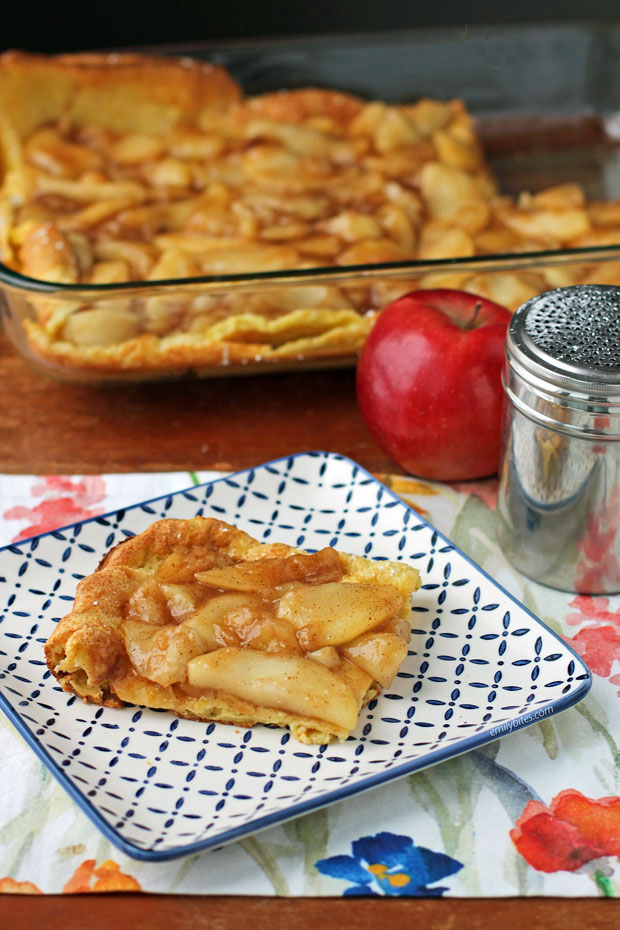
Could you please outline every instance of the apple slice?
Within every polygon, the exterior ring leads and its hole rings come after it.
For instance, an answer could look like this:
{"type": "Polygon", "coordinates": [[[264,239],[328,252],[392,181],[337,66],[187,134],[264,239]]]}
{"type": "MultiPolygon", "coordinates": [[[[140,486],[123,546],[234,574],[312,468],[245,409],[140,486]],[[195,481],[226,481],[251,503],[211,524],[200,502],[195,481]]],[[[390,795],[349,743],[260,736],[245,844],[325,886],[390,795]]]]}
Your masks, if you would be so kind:
{"type": "Polygon", "coordinates": [[[346,643],[400,613],[403,606],[402,597],[396,589],[388,585],[333,582],[317,586],[307,585],[288,592],[281,598],[278,614],[297,627],[297,638],[302,648],[309,652],[331,645],[336,646],[346,643]]]}
{"type": "Polygon", "coordinates": [[[202,639],[196,632],[181,625],[171,625],[156,627],[149,623],[137,620],[126,620],[122,627],[127,653],[134,668],[140,675],[165,687],[173,683],[184,681],[186,677],[187,666],[190,659],[203,653],[205,649],[202,639]]]}
{"type": "Polygon", "coordinates": [[[225,692],[258,706],[273,708],[332,723],[347,730],[353,729],[357,723],[358,705],[352,692],[340,677],[320,663],[300,657],[260,652],[246,648],[227,647],[192,659],[188,667],[188,682],[191,687],[225,692]]]}
{"type": "Polygon", "coordinates": [[[205,652],[220,646],[242,646],[269,652],[286,653],[301,655],[302,649],[297,641],[294,628],[285,619],[277,617],[265,602],[255,593],[231,592],[214,597],[203,604],[190,616],[184,622],[184,626],[194,630],[201,636],[205,644],[205,652]]]}
{"type": "Polygon", "coordinates": [[[338,650],[333,646],[326,646],[311,652],[306,653],[306,658],[307,658],[320,663],[328,668],[336,668],[340,666],[341,660],[338,650]]]}
{"type": "Polygon", "coordinates": [[[264,608],[262,600],[256,595],[248,593],[230,593],[220,595],[206,601],[189,617],[185,619],[183,625],[188,628],[195,630],[209,649],[216,649],[223,645],[236,645],[236,639],[233,632],[228,627],[228,620],[251,623],[251,619],[261,615],[264,608]]]}
{"type": "Polygon", "coordinates": [[[369,690],[372,686],[374,681],[373,677],[345,657],[342,660],[339,671],[347,685],[354,695],[359,708],[363,704],[369,690]]]}
{"type": "Polygon", "coordinates": [[[399,616],[388,621],[383,627],[383,631],[391,633],[400,638],[405,644],[409,644],[411,637],[411,625],[409,617],[406,618],[399,616]]]}
{"type": "Polygon", "coordinates": [[[275,587],[293,581],[320,582],[337,580],[343,576],[344,567],[337,552],[329,547],[314,553],[298,553],[285,558],[275,557],[243,562],[228,566],[197,572],[194,578],[201,583],[224,589],[253,592],[275,587]]]}
{"type": "Polygon", "coordinates": [[[407,646],[400,637],[392,633],[379,631],[363,634],[343,647],[342,652],[344,656],[368,674],[384,688],[390,685],[407,655],[407,646]]]}
{"type": "Polygon", "coordinates": [[[126,612],[128,617],[148,623],[154,626],[163,626],[169,623],[171,618],[163,593],[160,586],[155,579],[149,578],[133,592],[127,603],[126,612]]]}
{"type": "Polygon", "coordinates": [[[196,610],[197,596],[195,586],[176,584],[162,584],[161,590],[166,600],[167,607],[172,617],[175,621],[179,622],[190,615],[196,610]]]}

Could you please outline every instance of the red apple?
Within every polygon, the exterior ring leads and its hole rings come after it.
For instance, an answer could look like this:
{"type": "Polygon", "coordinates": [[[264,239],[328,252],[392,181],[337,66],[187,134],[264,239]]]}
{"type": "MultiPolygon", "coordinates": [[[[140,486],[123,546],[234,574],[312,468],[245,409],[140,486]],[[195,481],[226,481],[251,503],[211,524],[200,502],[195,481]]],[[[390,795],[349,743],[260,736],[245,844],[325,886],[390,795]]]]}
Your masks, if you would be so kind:
{"type": "Polygon", "coordinates": [[[415,291],[398,299],[383,311],[363,347],[357,370],[357,397],[362,414],[371,433],[383,450],[406,471],[424,478],[446,481],[472,480],[496,473],[498,467],[502,397],[501,373],[506,332],[511,315],[507,309],[489,300],[458,290],[437,289],[415,291]]]}

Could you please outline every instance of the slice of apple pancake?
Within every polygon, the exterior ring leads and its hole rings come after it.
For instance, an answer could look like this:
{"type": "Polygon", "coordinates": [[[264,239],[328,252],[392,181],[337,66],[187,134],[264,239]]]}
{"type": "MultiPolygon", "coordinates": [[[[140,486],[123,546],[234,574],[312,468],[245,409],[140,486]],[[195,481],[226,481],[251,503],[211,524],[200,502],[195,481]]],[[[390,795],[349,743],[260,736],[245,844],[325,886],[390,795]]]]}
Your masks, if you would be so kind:
{"type": "Polygon", "coordinates": [[[45,646],[47,664],[64,689],[89,702],[119,707],[127,703],[167,709],[182,717],[246,726],[262,723],[290,727],[292,735],[302,742],[320,744],[347,737],[356,726],[360,709],[390,684],[408,652],[410,596],[420,586],[418,570],[402,563],[370,560],[326,548],[310,554],[281,543],[261,543],[240,529],[215,519],[198,517],[187,520],[162,520],[110,550],[93,574],[80,581],[72,611],[61,620],[45,646]]]}

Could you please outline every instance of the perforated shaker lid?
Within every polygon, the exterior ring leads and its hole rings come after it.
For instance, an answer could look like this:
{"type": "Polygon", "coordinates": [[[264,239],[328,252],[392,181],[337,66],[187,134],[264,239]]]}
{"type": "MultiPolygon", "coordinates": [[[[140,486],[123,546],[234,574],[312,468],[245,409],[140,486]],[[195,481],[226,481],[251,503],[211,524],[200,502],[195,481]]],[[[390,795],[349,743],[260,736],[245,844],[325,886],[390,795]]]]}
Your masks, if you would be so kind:
{"type": "Polygon", "coordinates": [[[557,388],[599,396],[608,399],[620,393],[620,287],[605,285],[580,285],[549,291],[531,299],[515,312],[509,326],[506,349],[509,361],[557,388]]]}

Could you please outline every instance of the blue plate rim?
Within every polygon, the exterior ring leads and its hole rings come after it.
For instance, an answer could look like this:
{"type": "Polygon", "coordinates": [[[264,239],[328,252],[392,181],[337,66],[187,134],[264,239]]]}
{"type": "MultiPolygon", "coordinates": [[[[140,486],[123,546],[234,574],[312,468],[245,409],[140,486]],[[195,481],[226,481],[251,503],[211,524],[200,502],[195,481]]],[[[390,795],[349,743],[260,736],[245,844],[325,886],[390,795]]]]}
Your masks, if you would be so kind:
{"type": "MultiPolygon", "coordinates": [[[[113,845],[132,858],[143,861],[166,861],[219,848],[247,836],[403,777],[478,748],[501,737],[488,731],[465,738],[456,744],[383,772],[276,812],[255,819],[210,838],[193,843],[161,850],[140,847],[122,837],[103,817],[90,801],[71,781],[55,760],[41,744],[4,694],[0,685],[0,708],[48,770],[91,821],[113,845]]],[[[576,651],[424,517],[364,467],[346,455],[327,451],[313,450],[287,455],[208,481],[120,508],[0,547],[0,552],[28,546],[35,540],[59,534],[75,527],[101,521],[122,511],[126,512],[221,482],[228,482],[255,471],[299,458],[312,457],[347,462],[378,486],[396,502],[408,510],[470,564],[474,569],[522,610],[568,652],[583,671],[583,675],[573,676],[582,683],[573,691],[541,706],[555,713],[564,711],[584,699],[592,686],[592,676],[586,664],[576,651]]],[[[504,722],[502,726],[512,727],[507,735],[540,722],[532,716],[531,721],[520,715],[504,722]]]]}

